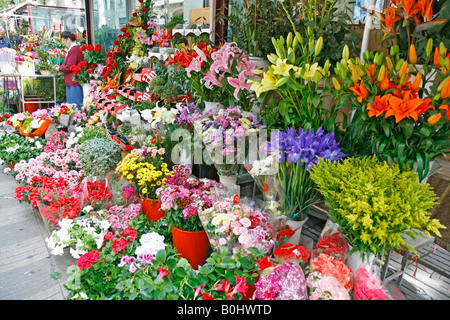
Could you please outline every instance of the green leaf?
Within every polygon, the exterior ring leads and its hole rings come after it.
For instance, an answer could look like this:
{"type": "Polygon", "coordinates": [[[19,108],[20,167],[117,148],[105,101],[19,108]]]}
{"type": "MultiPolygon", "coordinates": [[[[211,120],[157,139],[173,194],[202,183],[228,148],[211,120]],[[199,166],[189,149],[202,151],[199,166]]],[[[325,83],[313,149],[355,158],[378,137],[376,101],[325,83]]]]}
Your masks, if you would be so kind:
{"type": "Polygon", "coordinates": [[[156,255],[155,259],[158,261],[163,262],[166,260],[167,255],[165,250],[159,250],[156,255]]]}
{"type": "Polygon", "coordinates": [[[179,267],[175,269],[175,274],[180,277],[186,277],[187,275],[186,270],[183,268],[179,267]]]}

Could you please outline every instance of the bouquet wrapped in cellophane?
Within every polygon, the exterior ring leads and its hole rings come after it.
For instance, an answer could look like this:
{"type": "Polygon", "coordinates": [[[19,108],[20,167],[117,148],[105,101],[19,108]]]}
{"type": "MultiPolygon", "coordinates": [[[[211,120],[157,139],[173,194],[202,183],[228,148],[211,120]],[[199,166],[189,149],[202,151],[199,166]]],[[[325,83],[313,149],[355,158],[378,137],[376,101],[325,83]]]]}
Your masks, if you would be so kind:
{"type": "Polygon", "coordinates": [[[211,207],[199,212],[199,216],[203,226],[208,235],[212,248],[217,251],[220,247],[227,246],[234,253],[238,252],[242,248],[244,252],[251,247],[255,247],[267,254],[270,254],[273,248],[274,242],[268,229],[269,215],[259,209],[252,203],[246,199],[242,199],[237,195],[230,197],[223,197],[219,199],[216,194],[216,198],[211,207]]]}

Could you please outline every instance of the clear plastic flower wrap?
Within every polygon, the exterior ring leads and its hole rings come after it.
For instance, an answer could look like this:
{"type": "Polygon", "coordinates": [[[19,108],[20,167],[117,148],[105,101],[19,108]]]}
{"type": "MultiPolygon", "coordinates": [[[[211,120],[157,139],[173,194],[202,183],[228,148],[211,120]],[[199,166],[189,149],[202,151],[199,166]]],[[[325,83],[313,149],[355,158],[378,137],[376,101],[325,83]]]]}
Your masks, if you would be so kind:
{"type": "Polygon", "coordinates": [[[307,300],[308,296],[307,290],[306,279],[303,270],[299,264],[299,263],[292,261],[283,261],[276,259],[270,259],[267,257],[258,261],[260,268],[260,275],[257,282],[255,284],[255,298],[258,300],[307,300]]]}
{"type": "Polygon", "coordinates": [[[277,175],[278,167],[278,163],[274,155],[269,155],[262,160],[256,160],[245,166],[247,172],[251,175],[257,186],[261,190],[265,204],[264,210],[269,213],[274,217],[281,215],[282,212],[279,204],[282,196],[280,182],[277,175]]]}
{"type": "Polygon", "coordinates": [[[212,247],[215,251],[224,246],[228,247],[232,252],[236,252],[240,249],[248,250],[248,248],[255,247],[267,254],[271,253],[273,248],[274,242],[268,229],[269,215],[256,207],[255,203],[246,199],[240,199],[237,194],[232,197],[226,196],[221,197],[220,194],[221,189],[216,189],[220,192],[213,195],[213,206],[199,212],[199,217],[205,231],[207,232],[212,247]]]}
{"type": "Polygon", "coordinates": [[[274,257],[284,261],[293,261],[297,262],[304,268],[309,264],[312,253],[313,243],[312,239],[303,235],[302,236],[299,244],[293,244],[288,242],[278,247],[275,247],[273,254],[274,257]]]}
{"type": "Polygon", "coordinates": [[[367,263],[363,263],[353,274],[353,281],[354,285],[353,292],[353,298],[356,300],[405,300],[403,293],[396,287],[380,280],[380,272],[378,266],[374,265],[369,266],[367,263]]]}
{"type": "Polygon", "coordinates": [[[326,223],[322,230],[315,248],[313,252],[313,257],[317,257],[319,254],[323,253],[331,256],[343,262],[350,248],[349,245],[342,234],[339,230],[339,224],[335,223],[328,219],[326,223]]]}
{"type": "Polygon", "coordinates": [[[349,267],[342,261],[333,257],[333,256],[324,253],[320,253],[317,257],[312,258],[310,262],[310,266],[313,271],[316,271],[324,275],[330,275],[334,277],[350,292],[353,288],[352,276],[353,270],[349,267]]]}
{"type": "Polygon", "coordinates": [[[107,178],[94,177],[90,176],[91,177],[85,177],[82,182],[81,202],[82,208],[89,206],[93,209],[90,210],[98,211],[103,209],[108,210],[113,204],[113,195],[109,181],[107,178]]]}

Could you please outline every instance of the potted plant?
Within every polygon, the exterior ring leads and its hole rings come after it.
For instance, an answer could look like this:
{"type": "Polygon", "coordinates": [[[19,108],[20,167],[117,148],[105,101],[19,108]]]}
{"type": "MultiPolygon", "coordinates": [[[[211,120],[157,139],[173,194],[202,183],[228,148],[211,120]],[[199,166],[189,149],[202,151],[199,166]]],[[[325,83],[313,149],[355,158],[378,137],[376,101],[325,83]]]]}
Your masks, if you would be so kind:
{"type": "Polygon", "coordinates": [[[280,203],[283,214],[279,219],[286,219],[286,223],[295,232],[289,240],[294,244],[298,244],[300,240],[302,226],[307,220],[309,211],[317,199],[317,192],[315,183],[311,176],[311,171],[320,159],[325,159],[334,162],[338,161],[346,156],[341,150],[338,143],[335,139],[334,133],[327,133],[320,128],[316,131],[299,129],[295,130],[291,128],[284,131],[280,131],[276,137],[275,133],[271,135],[271,140],[267,148],[267,152],[274,154],[278,161],[278,168],[277,172],[281,193],[281,199],[280,203]]]}
{"type": "Polygon", "coordinates": [[[50,58],[51,58],[50,54],[46,48],[41,46],[38,46],[36,50],[37,54],[38,64],[36,64],[35,69],[35,70],[40,72],[43,75],[49,75],[51,74],[54,67],[53,63],[52,63],[50,58]]]}
{"type": "Polygon", "coordinates": [[[183,165],[173,167],[173,176],[169,177],[165,183],[161,187],[156,190],[156,194],[161,203],[161,209],[165,211],[165,218],[169,228],[172,232],[172,236],[173,244],[181,254],[184,257],[188,260],[194,269],[204,264],[206,260],[209,243],[208,237],[199,218],[199,212],[212,206],[212,200],[211,193],[213,188],[220,185],[214,180],[200,180],[194,177],[190,176],[191,171],[183,165]]]}
{"type": "Polygon", "coordinates": [[[172,174],[165,159],[166,148],[148,147],[142,147],[138,149],[134,149],[119,162],[116,167],[115,172],[127,180],[130,185],[134,186],[134,191],[141,201],[142,210],[149,220],[157,220],[165,214],[160,211],[161,204],[157,196],[156,191],[158,188],[166,183],[167,179],[172,174]]]}
{"type": "Polygon", "coordinates": [[[82,142],[78,151],[80,160],[83,165],[83,169],[86,175],[91,176],[105,177],[109,173],[114,170],[117,165],[121,160],[121,150],[118,144],[110,139],[106,138],[95,138],[82,142]]]}
{"type": "Polygon", "coordinates": [[[4,163],[11,169],[13,169],[15,163],[18,163],[23,160],[26,161],[39,155],[43,150],[46,142],[45,139],[39,138],[30,138],[15,134],[8,134],[0,136],[0,162],[4,163]]]}
{"type": "MultiPolygon", "coordinates": [[[[377,255],[384,257],[388,250],[401,249],[407,247],[402,235],[417,236],[422,232],[428,235],[432,232],[440,236],[439,229],[446,228],[436,219],[432,219],[430,209],[436,206],[438,198],[429,184],[417,181],[417,175],[410,171],[401,172],[397,164],[379,161],[376,156],[360,158],[350,157],[335,165],[329,160],[320,159],[316,166],[311,170],[311,179],[316,183],[318,191],[323,195],[329,210],[329,218],[339,225],[339,229],[351,247],[347,255],[347,262],[354,252],[367,262],[377,255]]],[[[415,248],[409,248],[413,253],[415,248]]],[[[356,266],[351,269],[356,270],[356,266]]]]}
{"type": "Polygon", "coordinates": [[[236,185],[238,175],[240,171],[240,165],[246,159],[249,148],[252,133],[256,135],[261,127],[257,122],[257,118],[252,114],[244,111],[238,106],[230,106],[225,109],[221,109],[217,111],[209,110],[204,112],[201,120],[198,124],[201,134],[201,138],[207,152],[205,154],[209,156],[210,162],[216,167],[221,183],[228,186],[236,185]]]}

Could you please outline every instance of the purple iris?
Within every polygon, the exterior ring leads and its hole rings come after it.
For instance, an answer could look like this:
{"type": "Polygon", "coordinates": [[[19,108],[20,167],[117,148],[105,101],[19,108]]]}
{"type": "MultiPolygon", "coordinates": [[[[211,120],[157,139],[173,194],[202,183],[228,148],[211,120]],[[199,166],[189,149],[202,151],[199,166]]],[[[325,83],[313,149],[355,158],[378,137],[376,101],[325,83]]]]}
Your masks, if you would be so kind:
{"type": "Polygon", "coordinates": [[[319,128],[315,133],[313,130],[305,130],[301,129],[295,130],[291,128],[279,132],[278,140],[279,154],[279,162],[299,163],[305,166],[307,170],[311,170],[321,157],[326,160],[335,161],[347,156],[346,154],[342,153],[338,143],[335,139],[334,132],[330,133],[325,133],[323,129],[319,128]]]}

